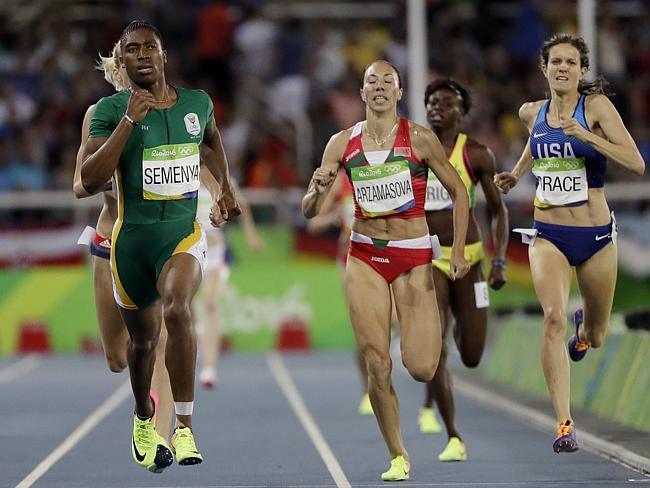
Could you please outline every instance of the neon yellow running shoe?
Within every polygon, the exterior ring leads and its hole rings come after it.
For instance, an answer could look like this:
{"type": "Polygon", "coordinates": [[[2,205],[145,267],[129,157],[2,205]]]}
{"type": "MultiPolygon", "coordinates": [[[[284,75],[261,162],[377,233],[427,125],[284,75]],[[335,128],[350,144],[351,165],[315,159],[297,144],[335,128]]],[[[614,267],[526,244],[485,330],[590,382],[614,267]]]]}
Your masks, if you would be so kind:
{"type": "Polygon", "coordinates": [[[445,448],[438,457],[438,460],[444,462],[451,462],[466,461],[467,457],[466,449],[464,443],[460,441],[460,439],[456,437],[451,437],[448,442],[447,446],[445,448]]]}
{"type": "Polygon", "coordinates": [[[389,470],[382,473],[381,478],[384,481],[401,481],[409,479],[410,463],[405,459],[403,455],[399,455],[391,460],[391,466],[389,470]]]}
{"type": "Polygon", "coordinates": [[[421,408],[419,412],[418,423],[420,428],[420,432],[425,433],[437,433],[441,432],[441,427],[436,418],[433,408],[421,408]]]}
{"type": "Polygon", "coordinates": [[[372,405],[370,401],[368,393],[365,393],[362,398],[358,408],[358,412],[359,414],[367,416],[374,415],[374,413],[372,405]]]}
{"type": "Polygon", "coordinates": [[[132,455],[135,461],[140,465],[147,468],[151,472],[156,473],[160,473],[173,462],[173,455],[164,439],[159,435],[155,429],[153,418],[142,420],[135,414],[132,441],[132,455]]]}
{"type": "Polygon", "coordinates": [[[202,455],[198,452],[192,432],[189,427],[179,427],[181,426],[175,428],[171,441],[171,445],[179,465],[191,465],[200,464],[203,459],[202,455]]]}

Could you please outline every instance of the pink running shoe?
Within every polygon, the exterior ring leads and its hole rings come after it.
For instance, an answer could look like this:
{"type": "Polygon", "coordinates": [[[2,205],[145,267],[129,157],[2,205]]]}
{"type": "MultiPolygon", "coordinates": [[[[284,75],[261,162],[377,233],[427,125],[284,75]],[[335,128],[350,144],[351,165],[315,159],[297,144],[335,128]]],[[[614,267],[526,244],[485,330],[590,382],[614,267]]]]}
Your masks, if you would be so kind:
{"type": "Polygon", "coordinates": [[[150,396],[153,402],[154,406],[154,411],[153,415],[152,420],[155,426],[157,412],[158,410],[159,398],[156,392],[152,390],[150,392],[150,396]]]}

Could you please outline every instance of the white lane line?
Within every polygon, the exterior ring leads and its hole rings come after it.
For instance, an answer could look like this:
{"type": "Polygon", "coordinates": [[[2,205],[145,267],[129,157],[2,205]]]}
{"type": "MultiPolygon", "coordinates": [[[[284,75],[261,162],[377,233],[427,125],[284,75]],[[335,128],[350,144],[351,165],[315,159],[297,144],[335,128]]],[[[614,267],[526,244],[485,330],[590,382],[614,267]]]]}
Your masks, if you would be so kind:
{"type": "MultiPolygon", "coordinates": [[[[496,409],[506,411],[510,415],[526,422],[544,431],[553,431],[556,427],[556,420],[552,417],[533,409],[504,398],[481,387],[463,380],[455,376],[454,383],[462,393],[481,403],[496,409]]],[[[643,474],[650,474],[650,459],[637,454],[617,444],[609,442],[582,430],[577,429],[582,447],[606,459],[616,462],[643,474]]]]}
{"type": "Polygon", "coordinates": [[[20,482],[14,488],[26,488],[30,487],[40,478],[56,463],[72,449],[96,426],[128,397],[131,391],[129,380],[127,380],[102,404],[94,411],[54,450],[30,473],[20,482]]]}
{"type": "Polygon", "coordinates": [[[42,361],[37,356],[31,355],[26,356],[15,363],[11,364],[4,368],[0,369],[0,384],[8,383],[19,377],[27,374],[38,367],[42,361]]]}
{"type": "MultiPolygon", "coordinates": [[[[623,484],[635,482],[647,483],[649,480],[641,480],[629,479],[627,480],[588,480],[574,481],[540,480],[505,481],[485,482],[412,482],[408,481],[399,483],[399,487],[441,487],[445,488],[456,487],[462,488],[481,487],[501,487],[510,486],[522,488],[523,487],[531,487],[535,488],[545,486],[556,487],[560,485],[569,487],[582,486],[612,486],[618,488],[623,484]]],[[[269,485],[201,485],[202,488],[268,488],[269,485]]],[[[281,485],[285,488],[331,488],[331,484],[300,484],[290,485],[281,485]]],[[[384,488],[387,486],[385,482],[382,485],[375,482],[355,482],[355,487],[366,488],[384,488]]],[[[153,486],[149,488],[186,488],[188,485],[166,486],[153,486]]]]}
{"type": "Polygon", "coordinates": [[[296,415],[316,448],[338,488],[350,488],[351,485],[330,448],[316,423],[307,408],[300,394],[288,372],[282,360],[281,356],[274,352],[268,354],[268,362],[274,378],[282,390],[296,415]]]}

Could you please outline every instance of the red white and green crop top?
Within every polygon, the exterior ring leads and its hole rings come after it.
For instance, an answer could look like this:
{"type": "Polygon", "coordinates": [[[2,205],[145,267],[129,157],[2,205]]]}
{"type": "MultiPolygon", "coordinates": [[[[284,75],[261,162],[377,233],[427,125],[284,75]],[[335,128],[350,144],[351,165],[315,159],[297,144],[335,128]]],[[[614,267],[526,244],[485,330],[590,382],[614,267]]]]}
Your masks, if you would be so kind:
{"type": "Polygon", "coordinates": [[[428,170],[428,166],[415,157],[411,143],[408,119],[401,118],[393,147],[386,151],[365,152],[362,145],[362,129],[365,122],[358,122],[354,127],[342,159],[343,166],[354,190],[355,218],[364,219],[379,217],[389,218],[396,217],[405,219],[423,217],[428,170]]]}

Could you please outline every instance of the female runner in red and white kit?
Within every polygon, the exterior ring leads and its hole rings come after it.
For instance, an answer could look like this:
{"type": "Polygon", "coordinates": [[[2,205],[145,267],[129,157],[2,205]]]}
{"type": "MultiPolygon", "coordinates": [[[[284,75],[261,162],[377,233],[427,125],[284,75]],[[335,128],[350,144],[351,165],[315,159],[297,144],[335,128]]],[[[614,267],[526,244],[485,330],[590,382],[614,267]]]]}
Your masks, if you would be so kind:
{"type": "MultiPolygon", "coordinates": [[[[332,227],[339,227],[339,237],[337,241],[336,263],[340,274],[342,285],[345,281],[345,273],[355,208],[353,192],[353,188],[342,167],[331,187],[328,196],[321,206],[319,214],[308,221],[307,230],[311,233],[317,234],[324,232],[332,227]]],[[[368,392],[368,376],[365,361],[358,347],[355,354],[362,382],[363,395],[358,407],[359,415],[374,415],[368,392]]]]}
{"type": "Polygon", "coordinates": [[[381,431],[391,456],[391,467],[380,476],[385,481],[408,480],[410,465],[399,426],[398,400],[391,381],[390,332],[392,290],[401,330],[401,351],[403,364],[415,380],[428,382],[436,371],[441,349],[440,319],[436,304],[431,264],[433,240],[429,235],[424,213],[425,189],[428,169],[433,170],[454,200],[454,242],[450,260],[452,280],[464,276],[469,268],[464,256],[464,244],[468,221],[468,196],[461,179],[448,161],[437,137],[430,130],[397,115],[397,102],[403,94],[398,70],[387,61],[374,61],[364,72],[361,96],[366,105],[366,120],[334,135],[327,144],[320,167],[315,170],[302,204],[304,215],[309,219],[318,213],[340,167],[344,168],[354,188],[355,212],[345,282],[351,320],[357,341],[367,367],[369,396],[381,431]]]}

